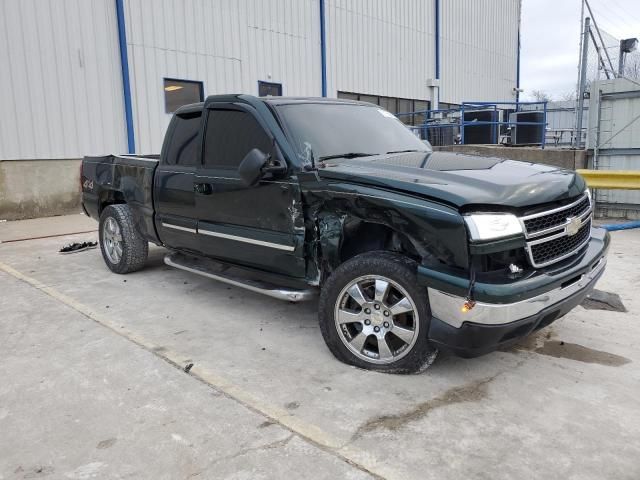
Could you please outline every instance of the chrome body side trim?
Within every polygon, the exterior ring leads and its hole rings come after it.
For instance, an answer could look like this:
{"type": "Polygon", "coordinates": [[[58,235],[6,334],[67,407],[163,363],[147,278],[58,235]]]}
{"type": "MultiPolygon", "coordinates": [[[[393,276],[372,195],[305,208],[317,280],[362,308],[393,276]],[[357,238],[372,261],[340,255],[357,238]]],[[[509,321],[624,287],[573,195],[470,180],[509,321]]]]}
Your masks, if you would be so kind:
{"type": "Polygon", "coordinates": [[[163,222],[161,222],[161,223],[163,227],[178,230],[187,232],[195,234],[198,233],[196,229],[194,229],[177,225],[163,222]]]}
{"type": "Polygon", "coordinates": [[[275,243],[244,237],[217,232],[201,229],[195,229],[164,222],[161,222],[163,227],[187,232],[195,234],[199,234],[233,240],[266,247],[287,251],[294,251],[296,247],[287,245],[275,243]]]}
{"type": "Polygon", "coordinates": [[[296,247],[287,245],[280,244],[244,237],[217,232],[202,229],[198,229],[198,233],[200,234],[242,242],[286,251],[294,251],[296,247]]]}
{"type": "Polygon", "coordinates": [[[429,301],[433,316],[458,329],[466,322],[488,325],[496,325],[505,324],[535,315],[544,309],[560,302],[581,290],[588,287],[602,272],[606,264],[606,258],[602,257],[598,262],[589,272],[582,275],[574,282],[564,287],[557,288],[531,298],[510,304],[494,304],[477,302],[473,308],[465,313],[460,310],[466,299],[465,298],[449,294],[432,288],[428,288],[429,301]]]}
{"type": "Polygon", "coordinates": [[[164,256],[164,262],[169,266],[196,274],[248,290],[259,293],[281,300],[292,302],[298,302],[310,300],[316,296],[317,292],[313,289],[303,290],[298,290],[282,288],[271,288],[262,285],[256,282],[244,282],[240,280],[215,274],[207,271],[200,270],[175,262],[171,259],[171,255],[164,256]]]}

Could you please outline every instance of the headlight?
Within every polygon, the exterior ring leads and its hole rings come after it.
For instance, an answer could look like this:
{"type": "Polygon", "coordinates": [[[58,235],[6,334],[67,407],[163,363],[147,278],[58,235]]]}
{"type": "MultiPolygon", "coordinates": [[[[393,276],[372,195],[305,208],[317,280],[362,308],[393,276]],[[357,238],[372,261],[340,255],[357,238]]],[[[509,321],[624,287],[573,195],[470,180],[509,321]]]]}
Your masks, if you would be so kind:
{"type": "Polygon", "coordinates": [[[512,236],[523,233],[521,224],[516,216],[511,214],[490,214],[478,214],[466,215],[464,218],[470,233],[472,240],[481,241],[512,236]]]}

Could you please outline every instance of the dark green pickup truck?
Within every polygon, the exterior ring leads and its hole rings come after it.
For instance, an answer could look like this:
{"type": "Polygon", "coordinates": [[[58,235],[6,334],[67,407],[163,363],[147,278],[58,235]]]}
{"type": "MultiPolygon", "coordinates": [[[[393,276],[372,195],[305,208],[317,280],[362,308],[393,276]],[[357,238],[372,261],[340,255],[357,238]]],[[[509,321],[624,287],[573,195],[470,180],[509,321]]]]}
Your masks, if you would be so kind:
{"type": "Polygon", "coordinates": [[[592,227],[592,202],[584,181],[577,173],[544,165],[447,153],[435,153],[390,113],[367,103],[315,98],[259,98],[243,95],[210,96],[205,102],[183,107],[173,116],[160,155],[85,157],[82,168],[83,204],[87,214],[100,221],[100,243],[104,260],[113,273],[127,273],[144,267],[149,241],[167,248],[166,264],[291,302],[320,297],[318,306],[321,331],[330,349],[339,360],[361,367],[393,372],[416,372],[431,364],[440,348],[465,356],[476,356],[507,345],[556,320],[581,302],[604,271],[609,240],[606,231],[592,227]]]}

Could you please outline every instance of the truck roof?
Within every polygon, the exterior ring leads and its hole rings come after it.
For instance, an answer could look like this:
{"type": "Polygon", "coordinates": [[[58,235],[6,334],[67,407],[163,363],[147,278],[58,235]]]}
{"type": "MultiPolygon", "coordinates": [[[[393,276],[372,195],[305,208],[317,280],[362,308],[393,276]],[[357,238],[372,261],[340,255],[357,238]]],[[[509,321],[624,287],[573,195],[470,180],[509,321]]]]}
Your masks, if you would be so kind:
{"type": "Polygon", "coordinates": [[[235,94],[231,95],[214,95],[208,96],[205,102],[201,102],[182,106],[174,112],[182,114],[192,112],[201,111],[206,103],[221,101],[240,101],[244,103],[252,103],[257,101],[273,105],[316,103],[345,104],[351,104],[371,106],[374,104],[354,100],[334,98],[322,97],[258,97],[250,95],[240,94],[235,94]]]}
{"type": "Polygon", "coordinates": [[[370,103],[347,99],[320,97],[256,97],[260,100],[273,105],[293,104],[310,103],[330,103],[353,104],[372,105],[370,103]]]}

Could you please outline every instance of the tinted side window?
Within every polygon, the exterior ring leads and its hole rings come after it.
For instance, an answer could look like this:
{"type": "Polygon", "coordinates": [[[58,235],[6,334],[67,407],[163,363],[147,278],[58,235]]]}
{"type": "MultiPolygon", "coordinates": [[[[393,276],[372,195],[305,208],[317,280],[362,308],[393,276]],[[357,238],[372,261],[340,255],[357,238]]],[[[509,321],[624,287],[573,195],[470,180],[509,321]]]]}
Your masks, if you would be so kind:
{"type": "Polygon", "coordinates": [[[250,150],[257,148],[269,154],[272,148],[270,139],[264,130],[253,116],[247,112],[234,110],[210,110],[208,116],[205,143],[205,151],[204,156],[206,165],[213,165],[223,167],[236,168],[250,150]]]}
{"type": "Polygon", "coordinates": [[[199,164],[198,152],[200,145],[198,134],[200,129],[201,112],[194,112],[192,113],[177,115],[174,119],[175,126],[168,147],[165,163],[171,165],[194,166],[199,164]]]}

